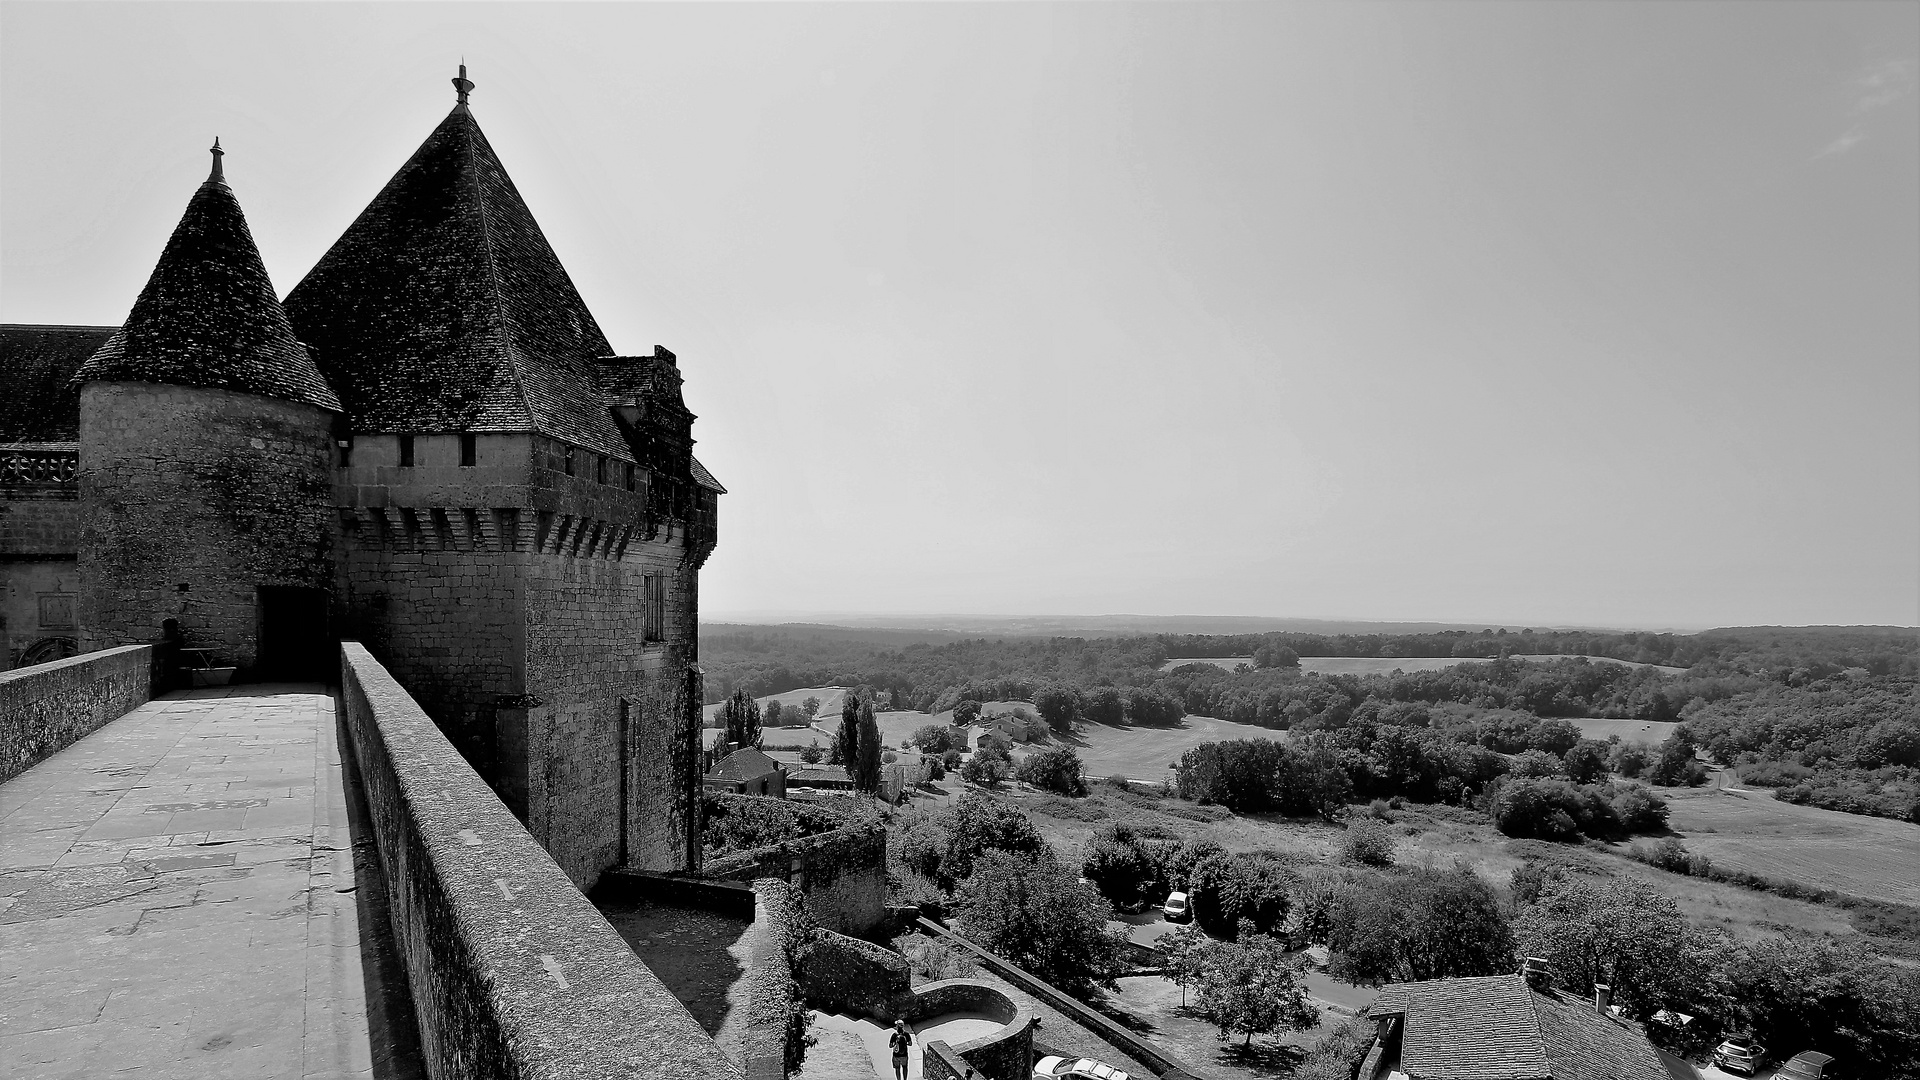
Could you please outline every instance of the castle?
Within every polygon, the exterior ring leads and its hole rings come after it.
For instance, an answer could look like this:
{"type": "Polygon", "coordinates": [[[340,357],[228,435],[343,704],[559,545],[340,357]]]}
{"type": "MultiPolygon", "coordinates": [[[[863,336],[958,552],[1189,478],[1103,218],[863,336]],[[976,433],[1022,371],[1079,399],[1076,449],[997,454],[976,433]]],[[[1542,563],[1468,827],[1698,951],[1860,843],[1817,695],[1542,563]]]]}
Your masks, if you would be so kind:
{"type": "Polygon", "coordinates": [[[211,176],[197,189],[122,327],[0,327],[0,365],[10,386],[0,407],[0,603],[11,666],[121,645],[168,640],[178,661],[258,680],[325,679],[340,639],[362,640],[402,683],[578,886],[614,865],[674,871],[698,864],[700,674],[695,661],[699,569],[715,546],[719,483],[697,461],[675,355],[616,356],[476,123],[463,65],[454,108],[284,301],[277,298],[214,145],[211,176]]]}

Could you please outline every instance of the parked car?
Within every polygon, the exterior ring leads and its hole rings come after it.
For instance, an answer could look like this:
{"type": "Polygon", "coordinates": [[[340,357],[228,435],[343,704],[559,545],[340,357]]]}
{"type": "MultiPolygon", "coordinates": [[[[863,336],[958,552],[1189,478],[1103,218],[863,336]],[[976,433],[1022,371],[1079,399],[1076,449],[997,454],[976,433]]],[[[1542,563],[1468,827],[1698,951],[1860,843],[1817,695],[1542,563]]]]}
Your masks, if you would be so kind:
{"type": "Polygon", "coordinates": [[[1766,1061],[1766,1048],[1758,1043],[1750,1035],[1732,1035],[1715,1048],[1712,1055],[1713,1064],[1727,1071],[1753,1076],[1766,1061]]]}
{"type": "Polygon", "coordinates": [[[1830,1080],[1832,1074],[1827,1071],[1835,1059],[1830,1055],[1815,1051],[1806,1051],[1796,1055],[1787,1061],[1776,1074],[1777,1080],[1830,1080]]]}
{"type": "Polygon", "coordinates": [[[1129,1074],[1106,1064],[1085,1058],[1078,1059],[1058,1056],[1046,1056],[1036,1062],[1032,1072],[1032,1080],[1129,1080],[1129,1074]]]}
{"type": "Polygon", "coordinates": [[[1190,920],[1192,916],[1188,893],[1180,891],[1173,891],[1168,897],[1162,906],[1162,911],[1165,918],[1170,921],[1178,922],[1190,920]]]}

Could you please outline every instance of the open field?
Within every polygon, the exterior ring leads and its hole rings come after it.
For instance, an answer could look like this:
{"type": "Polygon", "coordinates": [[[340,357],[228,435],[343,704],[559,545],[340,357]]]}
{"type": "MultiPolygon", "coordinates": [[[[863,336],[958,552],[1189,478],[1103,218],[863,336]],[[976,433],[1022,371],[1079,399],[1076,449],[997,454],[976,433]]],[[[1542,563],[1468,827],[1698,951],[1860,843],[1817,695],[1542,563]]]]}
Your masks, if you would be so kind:
{"type": "MultiPolygon", "coordinates": [[[[1389,674],[1397,670],[1407,673],[1437,670],[1459,665],[1491,662],[1486,658],[1431,657],[1301,657],[1300,668],[1303,672],[1360,675],[1389,674]]],[[[1169,660],[1160,667],[1162,672],[1187,664],[1202,663],[1214,665],[1230,671],[1240,664],[1252,665],[1252,656],[1183,658],[1169,660]]],[[[1591,662],[1621,664],[1634,667],[1652,667],[1670,674],[1684,672],[1684,668],[1636,663],[1601,657],[1587,657],[1591,662]]],[[[1515,656],[1516,660],[1543,662],[1574,657],[1559,655],[1515,656]]]]}
{"type": "Polygon", "coordinates": [[[1689,791],[1665,791],[1671,806],[1670,825],[1691,851],[1706,855],[1716,864],[1876,899],[1920,905],[1920,825],[1801,806],[1776,800],[1766,791],[1711,788],[1689,791]]]}
{"type": "Polygon", "coordinates": [[[1618,719],[1590,718],[1571,718],[1571,722],[1579,727],[1584,737],[1606,741],[1610,736],[1618,735],[1623,742],[1654,744],[1664,742],[1678,725],[1674,722],[1661,722],[1618,719]]]}
{"type": "Polygon", "coordinates": [[[1171,776],[1169,768],[1188,747],[1207,742],[1253,738],[1285,740],[1286,733],[1255,726],[1190,715],[1173,727],[1119,727],[1086,723],[1078,725],[1070,741],[1075,746],[1086,773],[1091,776],[1122,775],[1135,780],[1158,782],[1171,776]]]}
{"type": "MultiPolygon", "coordinates": [[[[808,697],[816,697],[821,701],[820,716],[831,714],[836,717],[847,688],[837,687],[809,687],[770,695],[756,699],[764,707],[770,701],[778,700],[785,706],[797,706],[808,697]]],[[[706,727],[718,727],[717,717],[722,703],[703,705],[703,722],[706,727]]]]}

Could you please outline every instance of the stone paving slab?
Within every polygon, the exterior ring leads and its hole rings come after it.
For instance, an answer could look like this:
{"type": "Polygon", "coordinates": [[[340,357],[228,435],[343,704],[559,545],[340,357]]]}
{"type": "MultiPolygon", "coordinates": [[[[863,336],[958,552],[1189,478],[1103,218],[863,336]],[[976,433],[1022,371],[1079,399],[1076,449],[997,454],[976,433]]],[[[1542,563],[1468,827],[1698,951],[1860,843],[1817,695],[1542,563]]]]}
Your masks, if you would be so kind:
{"type": "Polygon", "coordinates": [[[0,786],[0,1072],[11,1078],[168,1077],[325,1078],[373,1076],[355,873],[333,700],[318,686],[245,686],[196,690],[153,700],[0,786]]]}

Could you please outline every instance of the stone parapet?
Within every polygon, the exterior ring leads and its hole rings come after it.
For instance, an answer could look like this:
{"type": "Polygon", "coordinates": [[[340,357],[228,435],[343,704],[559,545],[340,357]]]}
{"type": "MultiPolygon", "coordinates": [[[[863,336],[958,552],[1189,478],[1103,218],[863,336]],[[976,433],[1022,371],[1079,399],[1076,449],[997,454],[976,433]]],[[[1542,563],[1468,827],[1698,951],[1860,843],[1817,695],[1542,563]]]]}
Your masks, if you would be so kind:
{"type": "Polygon", "coordinates": [[[391,915],[408,971],[427,1069],[433,1077],[523,1078],[741,1077],[741,1072],[625,943],[389,673],[357,642],[341,645],[342,703],[389,886],[391,915]]]}
{"type": "MultiPolygon", "coordinates": [[[[791,883],[803,894],[823,928],[858,937],[874,937],[887,926],[886,885],[886,826],[878,817],[862,815],[824,832],[715,859],[702,868],[704,876],[720,880],[752,881],[772,877],[791,883]]],[[[718,796],[723,800],[750,796],[718,796]]]]}
{"type": "Polygon", "coordinates": [[[139,645],[104,650],[0,673],[0,784],[11,779],[56,752],[148,701],[153,687],[155,646],[139,645]]]}

